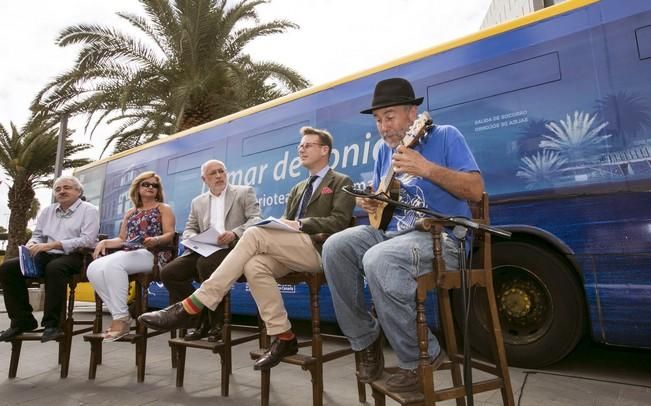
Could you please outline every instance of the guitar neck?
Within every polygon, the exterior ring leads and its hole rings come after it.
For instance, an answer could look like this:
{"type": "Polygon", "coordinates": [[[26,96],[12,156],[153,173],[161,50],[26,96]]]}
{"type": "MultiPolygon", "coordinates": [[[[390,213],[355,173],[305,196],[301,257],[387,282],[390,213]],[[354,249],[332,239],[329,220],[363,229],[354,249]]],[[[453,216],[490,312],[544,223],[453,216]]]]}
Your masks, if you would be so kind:
{"type": "Polygon", "coordinates": [[[395,176],[395,174],[393,166],[391,166],[385,175],[382,179],[377,192],[381,193],[385,193],[388,191],[395,176]]]}

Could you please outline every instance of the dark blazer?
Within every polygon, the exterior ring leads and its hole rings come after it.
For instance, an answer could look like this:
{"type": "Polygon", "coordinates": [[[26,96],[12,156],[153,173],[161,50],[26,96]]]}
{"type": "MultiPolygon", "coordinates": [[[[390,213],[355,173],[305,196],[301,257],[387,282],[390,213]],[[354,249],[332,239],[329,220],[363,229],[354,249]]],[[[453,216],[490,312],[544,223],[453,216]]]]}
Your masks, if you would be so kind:
{"type": "MultiPolygon", "coordinates": [[[[352,180],[346,175],[334,171],[330,168],[309,201],[304,218],[300,219],[302,226],[302,231],[311,235],[322,233],[332,234],[347,228],[350,224],[355,201],[353,197],[342,190],[343,187],[352,185],[352,180]]],[[[305,179],[293,187],[289,194],[285,209],[284,217],[288,219],[294,219],[304,190],[307,186],[308,179],[305,179]]]]}

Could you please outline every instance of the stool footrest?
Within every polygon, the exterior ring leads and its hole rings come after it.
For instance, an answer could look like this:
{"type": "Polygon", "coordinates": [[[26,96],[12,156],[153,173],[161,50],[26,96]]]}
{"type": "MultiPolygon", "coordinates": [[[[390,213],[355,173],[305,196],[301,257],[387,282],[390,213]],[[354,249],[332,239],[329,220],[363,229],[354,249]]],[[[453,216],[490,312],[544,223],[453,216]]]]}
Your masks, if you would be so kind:
{"type": "MultiPolygon", "coordinates": [[[[402,392],[398,393],[390,391],[387,387],[386,381],[392,375],[386,373],[378,380],[374,381],[371,385],[374,391],[378,391],[383,393],[390,397],[402,405],[423,404],[424,400],[424,396],[422,392],[418,391],[408,392],[402,392]]],[[[463,398],[465,394],[465,388],[462,386],[455,386],[442,389],[437,389],[434,395],[434,399],[436,402],[459,398],[463,398]]],[[[503,382],[501,378],[495,378],[482,381],[473,382],[473,394],[499,389],[503,386],[503,382]]]]}
{"type": "MultiPolygon", "coordinates": [[[[302,354],[297,354],[283,357],[281,361],[287,363],[294,365],[298,365],[304,367],[308,367],[316,363],[317,359],[309,355],[302,354]]],[[[254,351],[250,352],[251,359],[255,360],[261,357],[267,349],[259,349],[258,351],[254,351]]]]}
{"type": "MultiPolygon", "coordinates": [[[[130,333],[119,339],[115,342],[129,342],[133,344],[143,337],[142,335],[134,333],[130,333]]],[[[84,341],[89,342],[99,341],[103,341],[104,338],[103,333],[93,333],[91,334],[83,335],[84,341]]]]}

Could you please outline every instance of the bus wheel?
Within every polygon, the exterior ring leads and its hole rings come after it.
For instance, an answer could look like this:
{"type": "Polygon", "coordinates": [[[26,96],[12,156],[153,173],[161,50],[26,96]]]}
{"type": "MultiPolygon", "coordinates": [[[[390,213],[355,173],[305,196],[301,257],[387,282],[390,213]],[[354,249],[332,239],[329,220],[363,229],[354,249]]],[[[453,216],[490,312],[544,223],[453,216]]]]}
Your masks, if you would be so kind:
{"type": "MultiPolygon", "coordinates": [[[[519,242],[504,242],[493,245],[493,276],[496,299],[509,365],[530,368],[537,368],[552,364],[562,359],[573,350],[584,333],[586,320],[585,300],[582,288],[569,266],[559,255],[538,246],[519,242]]],[[[486,310],[486,294],[484,289],[476,289],[471,301],[470,320],[470,330],[471,346],[483,355],[492,358],[486,310]]],[[[456,319],[461,324],[463,309],[460,294],[454,294],[456,319]]]]}

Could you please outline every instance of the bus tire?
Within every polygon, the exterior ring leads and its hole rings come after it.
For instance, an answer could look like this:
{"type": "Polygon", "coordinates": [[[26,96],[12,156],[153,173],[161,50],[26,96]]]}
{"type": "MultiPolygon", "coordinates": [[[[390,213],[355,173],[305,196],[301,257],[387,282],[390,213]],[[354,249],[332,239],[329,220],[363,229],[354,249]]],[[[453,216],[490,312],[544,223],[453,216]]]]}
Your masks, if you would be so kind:
{"type": "MultiPolygon", "coordinates": [[[[558,362],[572,351],[584,334],[586,323],[586,307],[582,286],[567,262],[558,254],[539,246],[517,241],[510,241],[493,244],[493,276],[496,300],[509,365],[527,368],[539,368],[558,362]]],[[[482,355],[492,359],[486,308],[487,303],[485,289],[475,289],[471,303],[470,318],[470,332],[471,346],[482,355]]],[[[459,292],[455,292],[454,297],[455,317],[460,327],[462,324],[463,306],[459,292]]]]}

